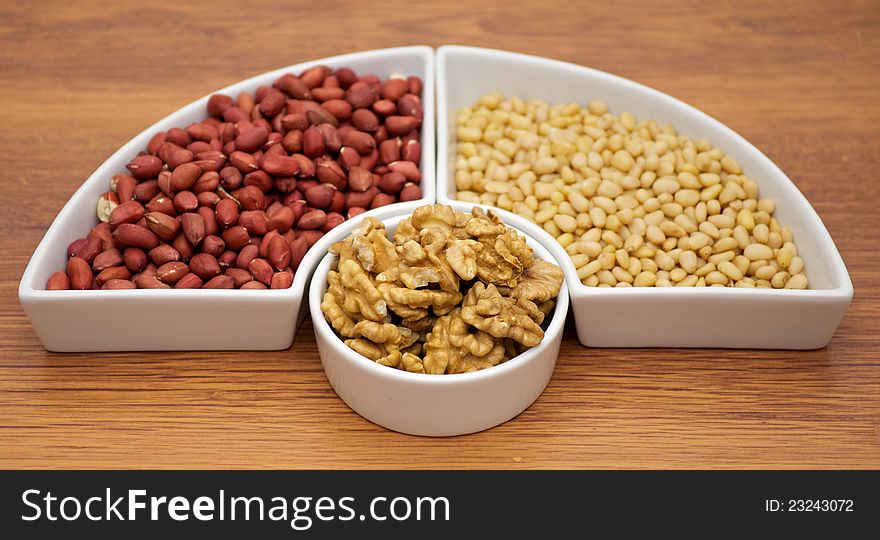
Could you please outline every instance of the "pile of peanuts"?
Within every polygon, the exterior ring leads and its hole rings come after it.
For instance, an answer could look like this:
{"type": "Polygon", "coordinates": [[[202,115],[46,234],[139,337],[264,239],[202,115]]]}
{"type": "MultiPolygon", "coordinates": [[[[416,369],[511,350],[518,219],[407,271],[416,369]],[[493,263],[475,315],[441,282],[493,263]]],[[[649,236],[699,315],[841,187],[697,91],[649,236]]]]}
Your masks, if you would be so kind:
{"type": "Polygon", "coordinates": [[[457,154],[454,177],[458,200],[493,205],[534,221],[557,239],[569,254],[583,285],[603,287],[658,286],[713,286],[806,289],[808,281],[790,230],[781,226],[773,216],[774,201],[759,198],[757,184],[744,175],[738,162],[704,140],[693,140],[652,120],[637,122],[631,113],[611,114],[604,102],[590,101],[585,108],[576,103],[551,105],[541,100],[506,99],[499,92],[483,96],[474,106],[462,109],[457,116],[457,154]]]}
{"type": "Polygon", "coordinates": [[[315,66],[298,75],[287,73],[270,85],[233,97],[217,94],[207,100],[208,119],[154,134],[145,150],[125,165],[129,173],[112,176],[109,189],[97,202],[98,225],[67,248],[67,268],[50,275],[47,290],[80,289],[186,288],[290,288],[294,273],[308,249],[327,231],[364,211],[396,202],[420,199],[420,131],[423,115],[421,100],[422,82],[418,77],[392,76],[385,81],[374,75],[358,76],[352,69],[315,66]]]}

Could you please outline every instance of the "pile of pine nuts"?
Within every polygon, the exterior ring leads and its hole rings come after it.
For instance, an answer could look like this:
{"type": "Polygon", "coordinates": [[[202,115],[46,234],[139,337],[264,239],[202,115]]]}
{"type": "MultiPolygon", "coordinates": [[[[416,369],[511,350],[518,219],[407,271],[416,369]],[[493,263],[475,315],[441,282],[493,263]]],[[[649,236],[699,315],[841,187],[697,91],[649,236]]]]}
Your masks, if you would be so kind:
{"type": "Polygon", "coordinates": [[[759,198],[757,184],[745,175],[737,161],[705,140],[693,140],[651,120],[639,122],[628,111],[613,116],[603,102],[591,101],[584,107],[576,103],[551,105],[541,100],[506,99],[498,92],[481,97],[474,106],[462,109],[457,116],[457,154],[454,177],[458,200],[491,205],[513,212],[535,222],[557,239],[569,254],[583,285],[603,287],[655,286],[718,286],[805,289],[809,284],[790,229],[781,226],[773,216],[774,201],[759,198]]]}

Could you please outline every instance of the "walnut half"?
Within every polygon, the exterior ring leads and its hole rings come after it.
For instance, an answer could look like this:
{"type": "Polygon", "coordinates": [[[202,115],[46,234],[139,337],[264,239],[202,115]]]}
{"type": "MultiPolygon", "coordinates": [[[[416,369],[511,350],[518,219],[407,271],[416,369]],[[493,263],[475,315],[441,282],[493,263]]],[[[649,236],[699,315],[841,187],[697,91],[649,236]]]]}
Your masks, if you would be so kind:
{"type": "Polygon", "coordinates": [[[476,208],[470,214],[453,211],[452,207],[437,204],[419,207],[410,218],[401,221],[390,240],[383,224],[372,218],[365,219],[350,237],[333,245],[330,251],[340,257],[328,277],[328,288],[321,303],[322,313],[350,348],[382,365],[417,373],[436,374],[464,373],[493,367],[540,343],[544,335],[540,325],[552,308],[563,281],[562,269],[551,263],[535,259],[524,238],[503,223],[497,214],[476,208]]]}

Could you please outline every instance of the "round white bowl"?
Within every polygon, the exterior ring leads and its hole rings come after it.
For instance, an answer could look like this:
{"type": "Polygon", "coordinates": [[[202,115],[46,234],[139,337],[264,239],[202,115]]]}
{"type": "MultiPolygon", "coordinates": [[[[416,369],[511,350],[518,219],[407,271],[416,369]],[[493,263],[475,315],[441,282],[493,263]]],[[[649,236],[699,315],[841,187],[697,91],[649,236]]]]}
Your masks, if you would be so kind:
{"type": "MultiPolygon", "coordinates": [[[[95,201],[106,190],[111,175],[125,171],[124,164],[142,150],[157,131],[184,126],[204,118],[209,94],[178,110],[148,128],[125,144],[92,173],[61,210],[35,251],[20,282],[19,299],[45,349],[58,352],[169,350],[273,350],[289,348],[305,312],[305,287],[317,263],[332,243],[348,234],[353,220],[347,221],[320,239],[307,253],[296,272],[292,286],[282,290],[169,290],[151,289],[99,291],[45,291],[46,280],[55,270],[64,269],[66,248],[70,242],[85,235],[96,224],[95,201]]],[[[385,217],[391,208],[412,209],[435,200],[433,50],[425,45],[365,51],[310,61],[261,74],[213,92],[235,96],[242,91],[253,92],[260,85],[270,84],[284,73],[297,72],[322,64],[333,67],[348,66],[361,73],[370,73],[385,77],[395,73],[421,76],[424,84],[422,99],[425,113],[422,128],[421,185],[424,194],[421,200],[398,203],[366,212],[364,216],[385,217]]]]}
{"type": "MultiPolygon", "coordinates": [[[[453,436],[481,431],[506,422],[528,408],[541,394],[549,382],[556,363],[569,302],[567,287],[563,286],[556,300],[557,304],[546,325],[544,338],[540,344],[497,366],[471,373],[443,375],[431,375],[411,373],[381,365],[357,353],[344,344],[324,318],[320,305],[327,286],[327,274],[336,255],[327,254],[318,265],[310,285],[309,304],[319,352],[326,376],[339,397],[353,410],[368,420],[394,431],[421,436],[453,436]]],[[[555,257],[536,240],[519,230],[538,258],[559,264],[555,257]]],[[[382,220],[390,234],[395,230],[398,223],[411,214],[407,213],[382,220]]]]}

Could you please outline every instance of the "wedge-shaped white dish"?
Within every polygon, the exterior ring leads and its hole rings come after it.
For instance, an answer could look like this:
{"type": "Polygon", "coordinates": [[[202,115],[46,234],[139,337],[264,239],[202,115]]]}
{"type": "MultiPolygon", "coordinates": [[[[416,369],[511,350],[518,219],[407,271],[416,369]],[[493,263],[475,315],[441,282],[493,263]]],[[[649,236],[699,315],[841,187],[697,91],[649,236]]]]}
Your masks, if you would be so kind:
{"type": "Polygon", "coordinates": [[[852,299],[853,288],[842,259],[818,215],[788,177],[772,161],[742,137],[713,118],[680,101],[643,85],[600,71],[563,62],[497,50],[445,45],[437,50],[438,144],[437,190],[438,202],[454,201],[455,115],[460,108],[473,104],[479,97],[494,91],[526,99],[538,97],[552,103],[603,100],[613,112],[631,111],[637,119],[654,119],[663,124],[668,123],[692,138],[705,138],[736,159],[749,177],[759,184],[761,196],[772,198],[776,203],[775,215],[780,223],[791,228],[810,283],[809,290],[779,290],[732,288],[591,288],[580,283],[573,265],[560,245],[540,227],[508,212],[501,212],[507,222],[541,241],[562,264],[570,292],[579,339],[587,347],[705,347],[815,349],[827,345],[852,299]]]}
{"type": "MultiPolygon", "coordinates": [[[[45,283],[51,273],[65,267],[65,251],[70,242],[85,235],[96,224],[95,203],[100,194],[107,191],[110,176],[125,171],[124,165],[141,150],[145,149],[150,138],[157,131],[186,126],[205,117],[208,95],[173,113],[130,140],[98,168],[64,206],[32,256],[20,283],[19,300],[44,346],[50,351],[212,350],[269,350],[289,348],[305,311],[304,292],[315,266],[333,241],[348,234],[349,221],[327,234],[310,249],[297,271],[292,287],[284,290],[123,290],[101,291],[46,291],[45,283]]],[[[286,72],[298,73],[314,65],[349,66],[360,74],[374,74],[384,77],[397,73],[420,76],[424,82],[421,169],[423,198],[370,211],[362,215],[386,216],[390,209],[410,209],[435,200],[434,157],[434,81],[433,50],[425,45],[368,51],[326,58],[290,66],[253,77],[214,92],[235,96],[242,91],[254,92],[259,85],[269,84],[286,72]]]]}
{"type": "MultiPolygon", "coordinates": [[[[542,393],[551,379],[557,359],[568,309],[568,292],[564,286],[556,299],[556,307],[544,322],[545,334],[541,343],[504,363],[478,372],[446,375],[430,375],[411,373],[381,365],[360,355],[346,345],[324,318],[320,305],[327,288],[327,275],[336,256],[328,255],[320,261],[309,289],[309,305],[319,352],[326,376],[334,390],[347,405],[366,419],[392,430],[415,435],[434,436],[451,436],[476,432],[496,426],[513,418],[531,405],[542,393]]],[[[525,238],[537,258],[558,263],[550,252],[526,233],[525,238]]],[[[412,213],[404,212],[381,219],[391,235],[397,229],[397,225],[412,213]]],[[[473,205],[457,205],[456,209],[469,212],[473,205]]]]}

